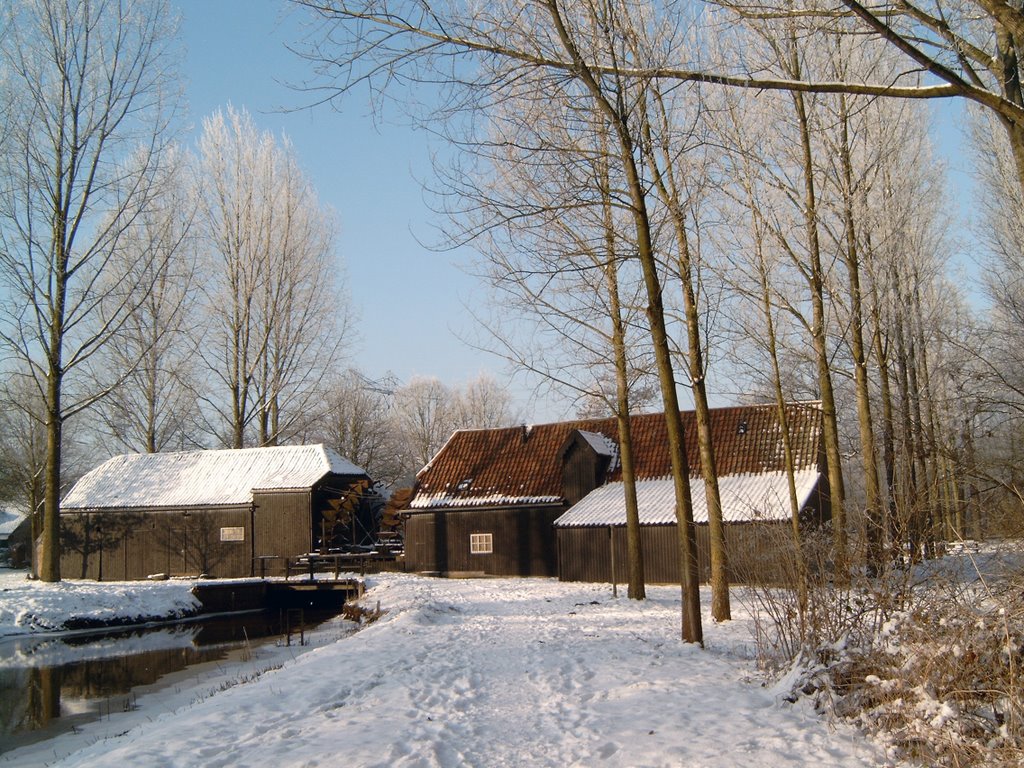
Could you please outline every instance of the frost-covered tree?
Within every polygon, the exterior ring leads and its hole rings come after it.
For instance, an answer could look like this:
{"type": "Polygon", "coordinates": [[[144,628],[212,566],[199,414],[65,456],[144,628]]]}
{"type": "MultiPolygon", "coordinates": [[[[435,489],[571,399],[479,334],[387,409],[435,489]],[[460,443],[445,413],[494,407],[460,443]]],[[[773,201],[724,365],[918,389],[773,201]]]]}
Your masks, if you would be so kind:
{"type": "Polygon", "coordinates": [[[202,327],[195,323],[197,278],[193,199],[186,178],[185,158],[177,151],[174,160],[159,182],[159,192],[147,209],[143,210],[125,233],[122,254],[127,272],[139,271],[138,285],[145,287],[123,327],[98,359],[96,378],[101,381],[113,378],[117,384],[97,410],[106,429],[125,449],[152,452],[189,446],[197,439],[198,418],[194,358],[201,340],[202,327]],[[157,255],[156,260],[143,254],[157,255]]]}
{"type": "Polygon", "coordinates": [[[515,424],[521,419],[508,391],[489,373],[483,372],[457,389],[454,393],[452,405],[453,427],[458,428],[472,428],[481,429],[505,427],[515,424]]]}
{"type": "Polygon", "coordinates": [[[393,486],[403,480],[408,471],[402,463],[400,444],[392,423],[392,398],[398,383],[390,374],[379,380],[372,380],[356,369],[350,369],[332,378],[325,385],[324,412],[311,434],[325,442],[366,471],[374,481],[393,486]]]}
{"type": "Polygon", "coordinates": [[[274,444],[298,430],[320,391],[324,375],[333,368],[350,330],[349,304],[335,282],[338,272],[334,214],[321,204],[289,141],[259,130],[247,112],[229,108],[205,119],[196,182],[198,201],[197,226],[201,236],[205,341],[200,350],[211,384],[205,400],[210,412],[211,429],[220,443],[233,447],[274,444]]]}
{"type": "Polygon", "coordinates": [[[416,376],[394,391],[393,403],[393,424],[403,446],[403,456],[407,470],[415,472],[424,466],[445,443],[455,428],[454,397],[450,388],[435,377],[416,376]]]}

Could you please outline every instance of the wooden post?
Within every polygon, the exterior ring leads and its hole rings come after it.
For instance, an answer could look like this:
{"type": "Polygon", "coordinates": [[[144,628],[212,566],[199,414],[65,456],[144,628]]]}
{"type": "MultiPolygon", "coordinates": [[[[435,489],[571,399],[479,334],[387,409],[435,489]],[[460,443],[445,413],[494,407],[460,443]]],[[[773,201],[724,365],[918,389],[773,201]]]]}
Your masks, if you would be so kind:
{"type": "Polygon", "coordinates": [[[609,526],[610,555],[611,577],[613,592],[613,597],[617,597],[617,583],[616,566],[615,547],[614,526],[609,526]]]}

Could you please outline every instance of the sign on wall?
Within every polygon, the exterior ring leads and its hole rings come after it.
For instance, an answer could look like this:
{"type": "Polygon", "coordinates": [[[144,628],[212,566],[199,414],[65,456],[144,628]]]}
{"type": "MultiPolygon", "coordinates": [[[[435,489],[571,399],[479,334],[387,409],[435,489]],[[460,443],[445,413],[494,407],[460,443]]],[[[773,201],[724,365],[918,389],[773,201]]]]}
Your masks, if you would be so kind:
{"type": "Polygon", "coordinates": [[[224,542],[239,541],[245,541],[245,527],[220,527],[220,541],[224,542]]]}

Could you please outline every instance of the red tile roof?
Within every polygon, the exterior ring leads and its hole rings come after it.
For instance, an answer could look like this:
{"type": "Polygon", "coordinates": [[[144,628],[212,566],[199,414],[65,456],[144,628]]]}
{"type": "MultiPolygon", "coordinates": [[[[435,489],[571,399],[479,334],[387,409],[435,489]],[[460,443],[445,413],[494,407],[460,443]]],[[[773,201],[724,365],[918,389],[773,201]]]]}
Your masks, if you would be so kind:
{"type": "MultiPolygon", "coordinates": [[[[423,507],[429,496],[431,508],[515,503],[533,499],[535,503],[560,501],[562,489],[562,468],[559,453],[574,430],[600,433],[619,443],[615,418],[494,429],[457,431],[419,475],[412,507],[423,507]]],[[[780,426],[774,404],[713,409],[710,416],[719,476],[784,470],[784,460],[780,426]]],[[[631,418],[635,470],[638,479],[662,478],[672,474],[665,420],[662,413],[636,415],[631,418]]],[[[821,412],[819,403],[793,403],[786,407],[796,470],[818,466],[821,412]]],[[[701,471],[694,413],[684,411],[683,416],[691,475],[698,476],[701,471]]],[[[608,476],[608,482],[620,479],[621,469],[608,476]]]]}

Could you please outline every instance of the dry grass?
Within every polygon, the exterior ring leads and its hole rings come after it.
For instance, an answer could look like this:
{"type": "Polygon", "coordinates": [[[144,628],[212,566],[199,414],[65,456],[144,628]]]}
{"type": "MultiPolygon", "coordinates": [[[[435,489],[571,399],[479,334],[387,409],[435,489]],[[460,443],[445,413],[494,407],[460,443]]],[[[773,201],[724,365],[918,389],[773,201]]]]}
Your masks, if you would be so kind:
{"type": "MultiPolygon", "coordinates": [[[[820,709],[857,723],[896,749],[901,757],[927,766],[1024,766],[1024,696],[1019,675],[1024,655],[1024,576],[1017,565],[1022,557],[974,559],[965,551],[907,572],[897,571],[876,579],[855,579],[841,586],[830,579],[821,554],[828,549],[811,542],[805,549],[807,568],[794,567],[787,583],[753,584],[741,594],[756,618],[759,659],[768,674],[790,670],[791,701],[811,696],[820,709]]],[[[1006,545],[1020,553],[1019,544],[1006,545]]]]}
{"type": "Polygon", "coordinates": [[[374,608],[367,607],[357,602],[346,602],[342,609],[342,617],[361,625],[368,625],[374,622],[382,616],[383,612],[380,606],[380,601],[378,600],[374,608]]]}

